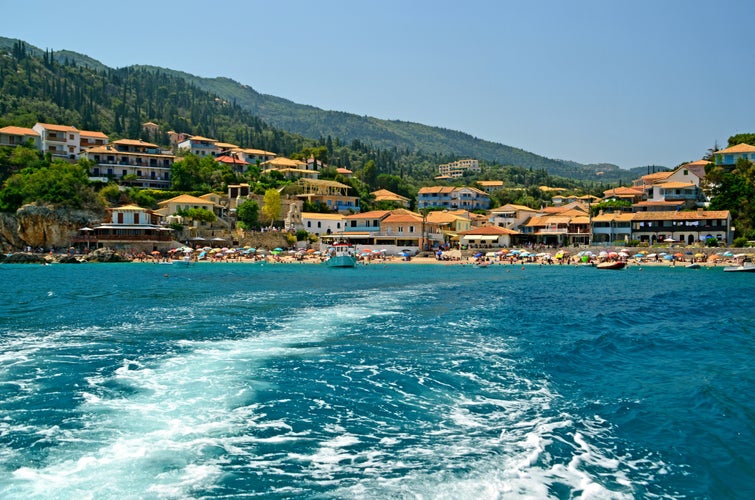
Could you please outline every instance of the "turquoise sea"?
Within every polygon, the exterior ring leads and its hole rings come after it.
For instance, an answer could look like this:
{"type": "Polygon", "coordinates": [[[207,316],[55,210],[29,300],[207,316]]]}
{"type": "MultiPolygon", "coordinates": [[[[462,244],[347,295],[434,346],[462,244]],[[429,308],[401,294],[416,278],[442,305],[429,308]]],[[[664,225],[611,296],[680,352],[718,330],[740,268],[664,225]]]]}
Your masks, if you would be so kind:
{"type": "Polygon", "coordinates": [[[652,268],[605,271],[584,267],[396,265],[335,269],[317,265],[204,264],[187,268],[149,264],[5,265],[0,273],[0,498],[426,498],[755,498],[755,275],[714,269],[652,268]]]}

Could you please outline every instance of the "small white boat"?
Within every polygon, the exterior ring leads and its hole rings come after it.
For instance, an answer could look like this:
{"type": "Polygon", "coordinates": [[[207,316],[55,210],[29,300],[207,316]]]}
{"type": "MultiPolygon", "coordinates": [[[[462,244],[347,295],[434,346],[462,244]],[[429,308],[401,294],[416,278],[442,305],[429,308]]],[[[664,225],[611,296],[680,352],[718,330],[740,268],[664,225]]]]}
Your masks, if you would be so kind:
{"type": "Polygon", "coordinates": [[[327,251],[328,258],[325,263],[329,267],[355,267],[357,262],[354,250],[351,244],[345,243],[334,243],[327,251]]]}
{"type": "Polygon", "coordinates": [[[747,262],[749,263],[744,263],[739,265],[733,266],[728,266],[724,268],[724,272],[755,272],[755,264],[747,262]]]}

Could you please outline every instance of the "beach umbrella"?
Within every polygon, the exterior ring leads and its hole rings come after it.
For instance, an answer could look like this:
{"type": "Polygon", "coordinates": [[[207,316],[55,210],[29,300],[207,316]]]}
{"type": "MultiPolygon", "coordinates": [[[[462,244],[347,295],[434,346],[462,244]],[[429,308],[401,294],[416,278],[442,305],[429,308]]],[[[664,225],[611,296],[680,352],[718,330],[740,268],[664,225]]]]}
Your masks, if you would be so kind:
{"type": "Polygon", "coordinates": [[[674,257],[679,258],[683,258],[684,256],[685,255],[679,252],[675,254],[674,253],[674,257]]]}
{"type": "Polygon", "coordinates": [[[643,258],[644,256],[644,254],[642,253],[638,253],[633,256],[635,258],[643,258]]]}
{"type": "Polygon", "coordinates": [[[608,252],[604,250],[603,250],[598,253],[599,257],[606,257],[608,256],[608,252]]]}
{"type": "Polygon", "coordinates": [[[646,257],[649,258],[654,258],[658,255],[654,253],[650,254],[647,254],[646,257]]]}
{"type": "Polygon", "coordinates": [[[664,255],[663,258],[665,260],[673,260],[674,258],[674,256],[672,255],[666,254],[668,255],[664,255]]]}
{"type": "Polygon", "coordinates": [[[698,253],[694,255],[694,257],[699,258],[705,257],[705,254],[701,253],[698,253]]]}
{"type": "Polygon", "coordinates": [[[622,251],[618,253],[619,256],[623,257],[627,257],[630,255],[627,252],[623,251],[622,251]]]}
{"type": "Polygon", "coordinates": [[[725,257],[732,257],[735,255],[732,252],[728,251],[727,251],[722,255],[725,257]]]}
{"type": "Polygon", "coordinates": [[[483,254],[479,252],[475,254],[474,257],[477,258],[481,257],[483,254]]]}

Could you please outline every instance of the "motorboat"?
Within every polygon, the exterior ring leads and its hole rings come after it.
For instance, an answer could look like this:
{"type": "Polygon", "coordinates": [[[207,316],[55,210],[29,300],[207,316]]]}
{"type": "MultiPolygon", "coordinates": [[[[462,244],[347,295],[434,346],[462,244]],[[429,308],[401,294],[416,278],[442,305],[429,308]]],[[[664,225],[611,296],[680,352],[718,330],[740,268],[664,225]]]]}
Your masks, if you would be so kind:
{"type": "Polygon", "coordinates": [[[755,272],[755,264],[750,262],[746,262],[739,265],[733,266],[728,266],[724,268],[724,272],[755,272]]]}
{"type": "Polygon", "coordinates": [[[606,262],[602,262],[596,265],[597,269],[610,270],[619,270],[623,269],[626,265],[624,262],[618,261],[608,261],[606,262]]]}
{"type": "Polygon", "coordinates": [[[356,267],[357,259],[352,245],[348,243],[335,243],[328,248],[327,253],[328,258],[325,262],[328,267],[341,267],[341,268],[356,267]]]}

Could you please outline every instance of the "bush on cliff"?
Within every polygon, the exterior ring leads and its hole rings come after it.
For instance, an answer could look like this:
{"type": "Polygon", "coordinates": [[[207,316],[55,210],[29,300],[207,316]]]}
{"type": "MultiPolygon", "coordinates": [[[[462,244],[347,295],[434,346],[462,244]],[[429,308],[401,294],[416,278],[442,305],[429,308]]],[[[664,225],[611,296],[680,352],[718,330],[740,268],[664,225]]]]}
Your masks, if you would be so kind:
{"type": "Polygon", "coordinates": [[[69,208],[87,208],[99,206],[98,198],[88,179],[87,173],[83,167],[77,164],[71,164],[58,160],[37,168],[28,167],[10,176],[4,184],[0,192],[0,211],[14,212],[23,205],[28,203],[45,204],[69,208]]]}

